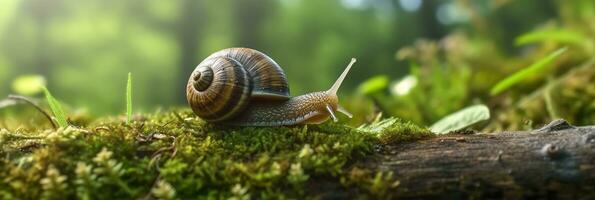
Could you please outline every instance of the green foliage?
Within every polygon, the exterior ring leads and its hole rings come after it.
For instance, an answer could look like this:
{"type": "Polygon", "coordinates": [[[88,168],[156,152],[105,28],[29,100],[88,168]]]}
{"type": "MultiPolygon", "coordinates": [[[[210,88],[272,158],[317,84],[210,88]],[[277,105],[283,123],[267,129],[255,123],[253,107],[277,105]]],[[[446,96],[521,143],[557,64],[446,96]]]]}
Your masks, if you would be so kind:
{"type": "Polygon", "coordinates": [[[554,29],[552,30],[538,30],[526,33],[520,36],[515,39],[515,44],[521,46],[519,45],[524,45],[534,43],[548,41],[548,42],[555,41],[564,44],[582,45],[586,41],[589,39],[581,33],[576,31],[565,29],[554,29]]]}
{"type": "Polygon", "coordinates": [[[384,92],[387,88],[389,84],[389,80],[388,76],[384,75],[379,75],[371,78],[360,84],[359,87],[358,91],[363,94],[368,95],[374,95],[378,93],[384,92]]]}
{"type": "Polygon", "coordinates": [[[490,116],[489,108],[484,105],[475,105],[463,109],[447,116],[432,125],[430,128],[431,131],[440,134],[444,134],[455,131],[461,130],[483,121],[488,120],[490,116]]]}
{"type": "Polygon", "coordinates": [[[151,193],[158,199],[167,200],[171,200],[175,199],[176,195],[175,190],[172,185],[171,185],[165,181],[161,180],[157,182],[155,187],[151,190],[151,193]]]}
{"type": "Polygon", "coordinates": [[[120,189],[127,193],[129,195],[134,195],[135,193],[130,188],[122,179],[122,175],[124,175],[124,170],[122,167],[122,163],[120,163],[116,160],[111,158],[113,153],[105,148],[104,148],[92,159],[98,166],[93,170],[94,174],[98,175],[98,182],[102,182],[105,184],[111,184],[115,185],[120,189]]]}
{"type": "Polygon", "coordinates": [[[54,116],[54,118],[60,127],[64,127],[68,126],[67,118],[58,100],[53,97],[48,89],[44,87],[43,89],[45,94],[46,99],[54,116]]]}
{"type": "Polygon", "coordinates": [[[367,127],[355,129],[341,124],[329,123],[318,125],[283,127],[222,127],[201,121],[189,110],[174,111],[143,116],[144,120],[129,124],[116,119],[102,119],[87,127],[77,128],[71,126],[54,130],[32,130],[18,133],[2,129],[0,133],[3,149],[0,153],[0,175],[5,180],[0,183],[0,198],[29,199],[58,196],[63,198],[94,199],[133,199],[145,197],[168,199],[209,198],[298,198],[319,198],[328,191],[320,191],[315,185],[322,183],[336,185],[339,190],[356,189],[358,196],[372,198],[386,198],[390,190],[398,185],[397,177],[385,172],[375,172],[365,168],[367,156],[372,153],[374,145],[387,142],[396,142],[429,136],[429,131],[402,120],[392,119],[367,127]]]}
{"type": "Polygon", "coordinates": [[[58,199],[62,198],[65,193],[68,186],[66,182],[67,178],[66,176],[60,174],[60,172],[54,166],[50,165],[47,170],[45,178],[42,178],[40,181],[43,191],[42,195],[43,199],[58,199]]]}
{"type": "Polygon", "coordinates": [[[521,82],[531,76],[534,76],[543,73],[547,70],[550,63],[554,61],[562,54],[568,49],[566,48],[561,48],[532,64],[527,67],[520,70],[512,75],[497,83],[490,91],[490,95],[496,95],[500,93],[521,82]]]}
{"type": "Polygon", "coordinates": [[[12,88],[16,93],[24,95],[34,95],[39,93],[43,91],[43,87],[45,87],[46,81],[44,77],[39,75],[23,75],[16,78],[15,79],[12,84],[12,88]]]}
{"type": "MultiPolygon", "coordinates": [[[[441,59],[445,53],[449,57],[456,57],[460,53],[464,53],[457,49],[447,49],[446,46],[440,45],[436,42],[425,40],[418,40],[413,46],[403,48],[397,52],[397,59],[410,62],[410,70],[409,74],[400,80],[390,85],[388,90],[379,91],[372,96],[368,95],[373,101],[376,106],[385,114],[409,120],[419,124],[429,124],[436,121],[441,117],[460,109],[464,104],[468,97],[469,91],[469,82],[471,77],[470,68],[467,64],[458,61],[450,63],[441,59]]],[[[443,40],[462,40],[461,35],[455,35],[443,40]]]]}
{"type": "Polygon", "coordinates": [[[131,73],[128,73],[127,87],[126,92],[126,99],[127,117],[127,123],[130,123],[132,119],[132,77],[131,73]]]}

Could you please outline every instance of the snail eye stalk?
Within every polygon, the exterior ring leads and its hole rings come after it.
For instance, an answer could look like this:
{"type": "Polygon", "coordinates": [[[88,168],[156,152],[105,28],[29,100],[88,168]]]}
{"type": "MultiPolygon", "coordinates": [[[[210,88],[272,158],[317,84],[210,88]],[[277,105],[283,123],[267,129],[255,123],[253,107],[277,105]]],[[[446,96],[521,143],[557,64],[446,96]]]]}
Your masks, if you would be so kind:
{"type": "MultiPolygon", "coordinates": [[[[349,72],[351,68],[356,61],[356,59],[352,57],[350,62],[342,73],[336,81],[332,86],[327,92],[327,94],[331,95],[336,96],[337,92],[346,76],[349,72]]],[[[333,109],[330,105],[327,105],[326,108],[329,114],[335,123],[336,122],[338,121],[333,109]]],[[[350,113],[344,108],[339,105],[337,105],[337,111],[342,113],[346,115],[347,117],[351,118],[354,116],[350,113]]]]}
{"type": "Polygon", "coordinates": [[[356,62],[356,59],[354,58],[352,58],[350,62],[346,68],[340,76],[333,85],[328,91],[331,94],[336,95],[338,90],[346,76],[355,62],[356,62]]]}

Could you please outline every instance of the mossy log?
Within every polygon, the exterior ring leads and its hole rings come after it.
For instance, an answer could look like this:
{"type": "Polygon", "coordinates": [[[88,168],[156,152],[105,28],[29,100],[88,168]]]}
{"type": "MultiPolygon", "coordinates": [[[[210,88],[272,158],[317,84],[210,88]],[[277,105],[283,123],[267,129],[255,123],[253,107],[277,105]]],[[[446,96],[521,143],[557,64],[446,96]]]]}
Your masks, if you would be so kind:
{"type": "Polygon", "coordinates": [[[540,198],[595,199],[595,126],[574,127],[562,120],[557,120],[538,130],[523,132],[509,132],[493,134],[453,135],[445,135],[419,141],[381,146],[376,155],[370,162],[374,169],[384,171],[392,171],[400,181],[400,185],[393,191],[393,197],[422,198],[444,197],[453,198],[504,198],[509,199],[540,198]]]}

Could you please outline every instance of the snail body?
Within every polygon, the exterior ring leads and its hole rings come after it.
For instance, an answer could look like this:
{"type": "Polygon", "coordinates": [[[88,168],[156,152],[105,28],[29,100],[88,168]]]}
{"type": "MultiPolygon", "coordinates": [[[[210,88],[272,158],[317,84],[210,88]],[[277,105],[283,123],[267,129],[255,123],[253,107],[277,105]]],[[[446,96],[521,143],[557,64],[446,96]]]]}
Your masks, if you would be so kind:
{"type": "Polygon", "coordinates": [[[319,124],[331,118],[336,121],[335,111],[339,111],[351,118],[353,116],[338,104],[337,90],[355,61],[354,58],[332,87],[326,91],[315,92],[293,97],[290,96],[289,89],[286,77],[280,66],[272,59],[259,51],[247,48],[229,48],[213,53],[199,64],[190,76],[186,89],[188,102],[194,113],[205,121],[223,124],[241,126],[275,126],[305,124],[319,124]]]}

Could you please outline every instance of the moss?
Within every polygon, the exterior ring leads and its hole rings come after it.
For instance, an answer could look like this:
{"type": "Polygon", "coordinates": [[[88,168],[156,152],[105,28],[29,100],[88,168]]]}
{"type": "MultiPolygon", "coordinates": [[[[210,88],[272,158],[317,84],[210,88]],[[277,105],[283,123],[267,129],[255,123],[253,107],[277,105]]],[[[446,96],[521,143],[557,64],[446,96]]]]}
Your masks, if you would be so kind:
{"type": "Polygon", "coordinates": [[[107,118],[83,127],[70,127],[53,130],[20,129],[16,131],[0,130],[0,143],[2,147],[0,154],[0,199],[51,199],[68,197],[84,199],[133,198],[150,197],[162,199],[186,199],[191,197],[244,199],[251,198],[278,198],[282,197],[305,198],[328,197],[347,195],[375,197],[385,195],[392,188],[398,186],[398,179],[390,172],[373,171],[368,169],[363,162],[373,151],[375,145],[419,138],[430,135],[427,130],[397,119],[391,119],[358,128],[352,128],[342,124],[330,123],[318,125],[259,128],[222,127],[206,123],[196,118],[189,110],[176,110],[138,117],[135,122],[128,124],[122,120],[107,118]]]}
{"type": "Polygon", "coordinates": [[[412,123],[413,122],[403,120],[399,118],[389,118],[372,124],[360,126],[358,130],[376,135],[376,136],[381,144],[387,144],[397,142],[403,142],[410,141],[433,136],[429,129],[420,127],[412,123]]]}

